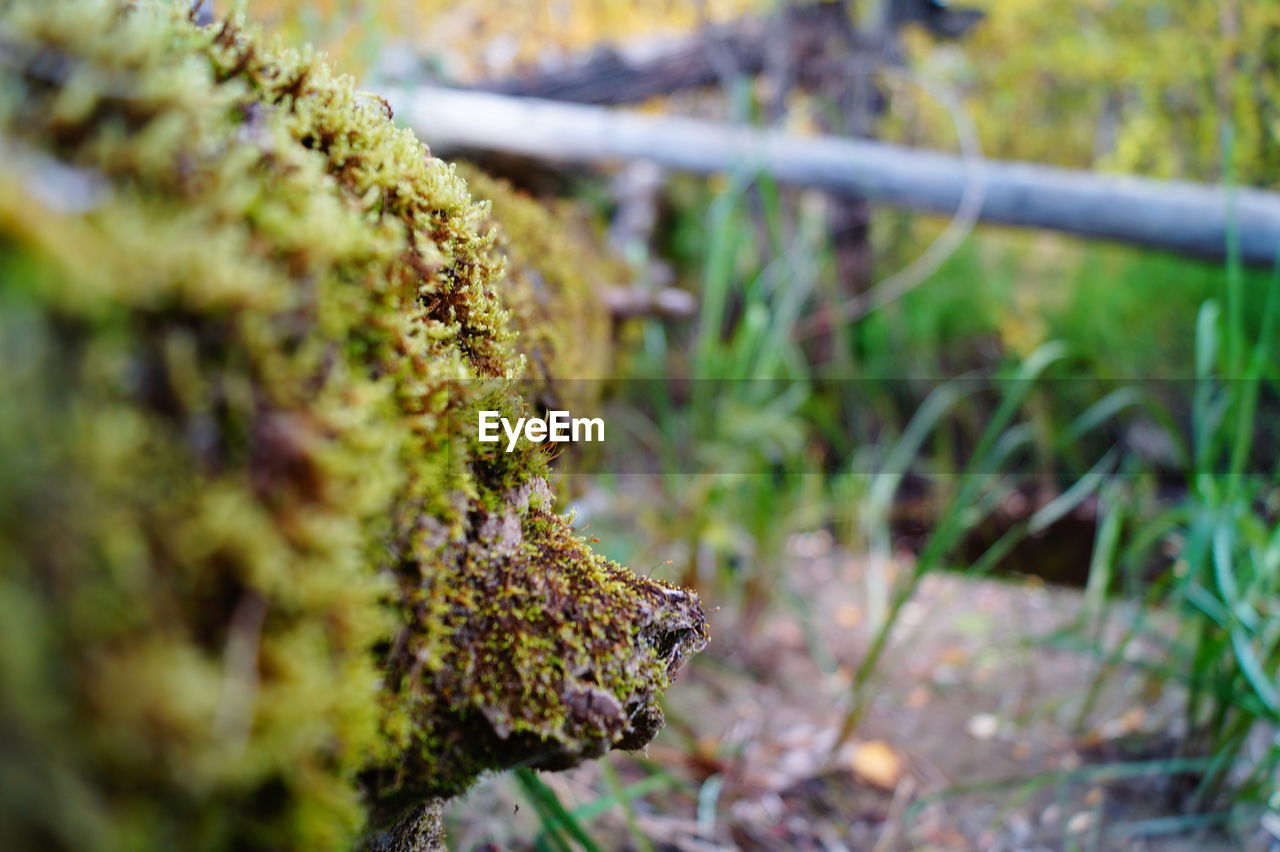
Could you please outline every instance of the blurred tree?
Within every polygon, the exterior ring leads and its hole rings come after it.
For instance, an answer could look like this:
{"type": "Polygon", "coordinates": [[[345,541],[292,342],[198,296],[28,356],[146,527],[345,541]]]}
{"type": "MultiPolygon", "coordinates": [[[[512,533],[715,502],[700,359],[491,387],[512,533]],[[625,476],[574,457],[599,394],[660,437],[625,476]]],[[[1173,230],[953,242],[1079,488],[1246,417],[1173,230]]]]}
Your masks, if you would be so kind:
{"type": "Polygon", "coordinates": [[[936,35],[947,38],[956,38],[968,32],[983,16],[981,11],[967,7],[953,7],[944,0],[887,0],[884,4],[889,26],[896,29],[910,23],[919,23],[936,35]]]}
{"type": "Polygon", "coordinates": [[[948,77],[965,89],[988,155],[1167,177],[1215,180],[1224,178],[1224,129],[1231,128],[1230,158],[1235,180],[1252,185],[1275,186],[1280,172],[1280,150],[1276,143],[1280,106],[1280,8],[1276,1],[1207,3],[1190,0],[1000,0],[975,0],[988,16],[961,45],[940,47],[921,31],[910,34],[911,52],[918,67],[948,77]]]}
{"type": "Polygon", "coordinates": [[[354,0],[254,0],[251,16],[275,29],[312,42],[339,56],[347,69],[358,63],[370,64],[378,57],[373,45],[390,38],[406,41],[417,54],[440,59],[449,74],[465,79],[502,74],[540,63],[554,61],[602,42],[689,31],[706,22],[727,20],[772,5],[761,0],[702,0],[693,4],[684,0],[491,0],[399,0],[375,3],[354,0]]]}

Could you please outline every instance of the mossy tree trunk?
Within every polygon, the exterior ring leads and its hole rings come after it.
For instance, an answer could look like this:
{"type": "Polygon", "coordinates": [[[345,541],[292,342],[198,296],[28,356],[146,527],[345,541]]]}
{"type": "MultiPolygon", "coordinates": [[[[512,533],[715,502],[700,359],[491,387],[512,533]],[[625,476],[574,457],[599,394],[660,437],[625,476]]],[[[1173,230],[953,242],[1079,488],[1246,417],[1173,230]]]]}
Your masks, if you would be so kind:
{"type": "MultiPolygon", "coordinates": [[[[344,849],[401,821],[400,842],[432,843],[430,801],[464,790],[481,772],[520,763],[554,769],[649,740],[662,720],[656,701],[684,657],[706,641],[701,607],[691,594],[637,576],[594,553],[554,508],[545,455],[530,445],[505,454],[459,430],[482,406],[515,415],[530,405],[517,390],[525,375],[546,383],[574,357],[523,289],[514,235],[498,236],[488,204],[475,200],[457,173],[394,123],[385,105],[309,53],[265,46],[242,22],[195,23],[183,4],[149,0],[0,0],[0,355],[0,744],[0,833],[13,849],[344,849]]],[[[538,279],[593,317],[592,294],[548,266],[538,279]]],[[[555,219],[546,214],[537,236],[554,243],[555,219]]]]}

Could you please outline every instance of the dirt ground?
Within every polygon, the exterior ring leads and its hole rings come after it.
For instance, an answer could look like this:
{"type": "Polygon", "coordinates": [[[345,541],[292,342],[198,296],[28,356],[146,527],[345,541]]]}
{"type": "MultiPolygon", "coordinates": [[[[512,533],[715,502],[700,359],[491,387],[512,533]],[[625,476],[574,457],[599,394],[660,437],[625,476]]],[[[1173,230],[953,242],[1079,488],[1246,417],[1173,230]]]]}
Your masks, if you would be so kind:
{"type": "MultiPolygon", "coordinates": [[[[604,849],[642,848],[641,835],[657,850],[1058,850],[1062,849],[1207,850],[1235,848],[1223,834],[1197,827],[1178,810],[1194,778],[1134,769],[1134,762],[1177,757],[1179,698],[1150,684],[1135,670],[1110,679],[1084,724],[1076,724],[1098,662],[1048,638],[1082,614],[1082,593],[1033,581],[975,580],[955,575],[928,576],[907,608],[873,685],[870,708],[848,742],[836,748],[836,734],[849,704],[851,676],[869,641],[864,562],[834,547],[824,532],[791,539],[787,579],[791,603],[774,605],[749,633],[727,612],[714,614],[712,646],[687,668],[667,698],[668,727],[643,755],[611,754],[608,764],[541,776],[604,849]],[[630,799],[630,815],[615,803],[630,799]]],[[[537,816],[509,775],[488,779],[450,808],[450,845],[456,849],[527,849],[536,847],[537,816]]],[[[1268,836],[1260,832],[1257,849],[1269,848],[1268,836]]]]}

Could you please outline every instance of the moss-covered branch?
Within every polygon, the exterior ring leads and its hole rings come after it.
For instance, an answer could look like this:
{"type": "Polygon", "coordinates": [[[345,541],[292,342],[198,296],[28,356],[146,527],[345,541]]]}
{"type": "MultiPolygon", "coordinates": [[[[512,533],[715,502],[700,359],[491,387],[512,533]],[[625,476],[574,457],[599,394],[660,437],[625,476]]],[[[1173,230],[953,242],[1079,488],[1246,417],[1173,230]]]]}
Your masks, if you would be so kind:
{"type": "Polygon", "coordinates": [[[689,593],[642,579],[592,553],[553,507],[541,452],[484,453],[456,427],[480,405],[516,412],[527,403],[509,387],[537,356],[539,380],[575,360],[566,349],[549,359],[557,333],[518,283],[523,275],[561,286],[553,270],[504,269],[503,243],[457,173],[393,123],[385,105],[308,53],[265,46],[237,22],[196,27],[180,6],[153,0],[0,1],[0,494],[0,833],[21,848],[343,848],[433,796],[455,794],[485,770],[523,763],[553,769],[650,739],[661,720],[655,696],[706,635],[700,605],[689,593]]]}

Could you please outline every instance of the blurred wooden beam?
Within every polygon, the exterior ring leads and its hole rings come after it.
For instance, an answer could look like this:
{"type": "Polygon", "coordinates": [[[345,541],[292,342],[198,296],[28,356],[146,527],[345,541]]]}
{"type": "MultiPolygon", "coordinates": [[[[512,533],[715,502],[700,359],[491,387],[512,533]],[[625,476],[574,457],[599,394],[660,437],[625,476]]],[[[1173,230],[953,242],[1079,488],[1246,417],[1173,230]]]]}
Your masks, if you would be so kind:
{"type": "Polygon", "coordinates": [[[1119,241],[1209,258],[1224,258],[1230,221],[1243,259],[1250,264],[1272,264],[1280,247],[1280,195],[1251,189],[1228,191],[1220,186],[1105,175],[1018,162],[986,161],[975,166],[954,155],[875,142],[829,137],[801,137],[710,122],[444,88],[420,87],[387,91],[396,113],[438,152],[463,149],[505,152],[560,162],[597,163],[644,158],[674,169],[706,174],[741,169],[765,170],[780,182],[865,197],[891,205],[945,215],[955,212],[970,182],[980,182],[983,194],[980,221],[1054,230],[1090,238],[1119,241]]]}

